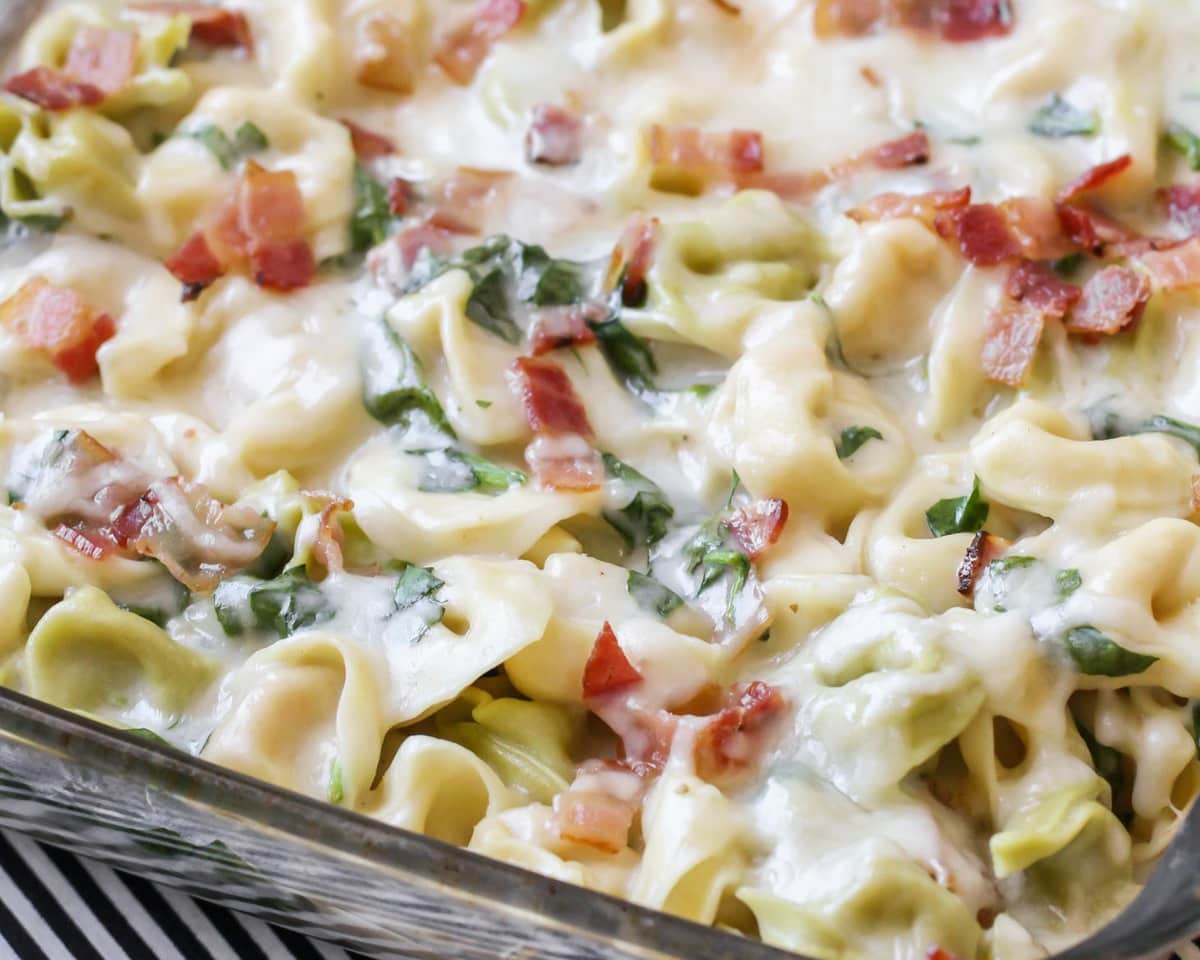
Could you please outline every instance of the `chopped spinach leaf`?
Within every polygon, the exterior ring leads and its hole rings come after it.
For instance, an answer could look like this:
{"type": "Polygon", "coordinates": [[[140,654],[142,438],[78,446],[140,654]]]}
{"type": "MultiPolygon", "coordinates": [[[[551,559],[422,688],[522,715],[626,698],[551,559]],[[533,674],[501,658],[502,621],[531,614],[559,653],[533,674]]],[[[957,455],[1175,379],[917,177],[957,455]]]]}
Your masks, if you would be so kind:
{"type": "Polygon", "coordinates": [[[246,121],[237,128],[232,139],[216,125],[205,124],[188,131],[185,135],[202,143],[216,159],[223,170],[230,170],[239,161],[252,154],[266,149],[269,145],[267,138],[255,124],[246,121]]]}
{"type": "Polygon", "coordinates": [[[477,399],[473,402],[475,402],[476,406],[482,409],[486,409],[490,408],[493,404],[493,402],[488,400],[477,399]]]}
{"type": "Polygon", "coordinates": [[[1064,601],[1083,585],[1079,569],[1069,568],[1058,571],[1055,578],[1057,596],[1060,601],[1064,601]]]}
{"type": "Polygon", "coordinates": [[[249,121],[245,121],[236,129],[233,139],[233,145],[239,155],[244,157],[268,149],[269,145],[269,140],[260,128],[255,124],[249,121]]]}
{"type": "Polygon", "coordinates": [[[386,188],[375,179],[362,164],[356,162],[353,174],[354,207],[350,220],[350,249],[355,253],[362,253],[379,244],[387,237],[392,221],[386,188]]]}
{"type": "Polygon", "coordinates": [[[988,517],[990,505],[981,498],[979,479],[975,476],[971,492],[966,496],[940,500],[929,508],[925,513],[928,529],[935,538],[965,532],[974,533],[981,530],[988,517]]]}
{"type": "Polygon", "coordinates": [[[733,580],[728,595],[725,617],[728,622],[732,622],[733,618],[735,601],[748,580],[750,568],[750,559],[744,554],[734,549],[723,549],[709,552],[703,559],[704,570],[698,590],[703,591],[717,581],[727,569],[733,573],[733,580]]]}
{"type": "Polygon", "coordinates": [[[431,569],[400,561],[391,567],[400,571],[393,594],[396,613],[409,613],[417,620],[407,639],[411,642],[419,641],[433,625],[441,622],[445,611],[444,604],[437,599],[436,594],[445,584],[431,569]]]}
{"type": "Polygon", "coordinates": [[[248,576],[263,579],[272,579],[282,573],[291,557],[294,548],[289,538],[276,529],[263,552],[244,572],[248,576]]]}
{"type": "Polygon", "coordinates": [[[320,588],[309,579],[304,568],[299,565],[270,580],[259,580],[242,576],[223,581],[214,592],[213,600],[219,622],[228,635],[237,636],[252,628],[274,629],[280,638],[286,638],[298,630],[331,619],[334,611],[320,588]]]}
{"type": "Polygon", "coordinates": [[[658,369],[653,353],[645,340],[630,331],[616,315],[599,323],[590,324],[602,353],[618,381],[633,394],[646,401],[652,400],[659,392],[654,382],[658,369]]]}
{"type": "Polygon", "coordinates": [[[836,449],[839,459],[846,460],[853,456],[864,444],[873,439],[883,439],[882,434],[875,428],[868,426],[851,426],[842,430],[836,449]]]}
{"type": "Polygon", "coordinates": [[[1172,418],[1162,415],[1156,415],[1149,418],[1130,432],[1135,433],[1161,433],[1181,439],[1190,445],[1200,454],[1200,427],[1172,418]]]}
{"type": "Polygon", "coordinates": [[[629,549],[654,544],[666,534],[668,522],[674,516],[674,510],[659,487],[638,471],[609,453],[603,453],[602,457],[608,477],[620,482],[623,494],[629,493],[630,497],[624,506],[617,509],[603,511],[604,519],[616,529],[629,549]]]}
{"type": "Polygon", "coordinates": [[[1085,261],[1085,257],[1082,253],[1076,252],[1051,261],[1050,267],[1060,276],[1068,279],[1075,276],[1085,261]]]}
{"type": "Polygon", "coordinates": [[[988,568],[989,573],[1002,575],[1014,569],[1026,568],[1036,563],[1037,558],[1026,555],[1012,555],[989,561],[988,568]]]}
{"type": "Polygon", "coordinates": [[[422,452],[426,462],[425,467],[418,480],[418,489],[424,492],[456,493],[473,490],[489,494],[503,493],[511,487],[525,483],[528,475],[518,469],[501,466],[480,456],[450,448],[422,452]]]}
{"type": "Polygon", "coordinates": [[[127,728],[123,731],[129,735],[162,746],[170,747],[174,749],[174,745],[157,733],[147,728],[127,728]]]}
{"type": "Polygon", "coordinates": [[[1081,673],[1109,677],[1120,677],[1142,673],[1157,661],[1157,657],[1131,651],[1119,645],[1097,629],[1089,625],[1073,627],[1064,634],[1064,646],[1081,673]]]}
{"type": "Polygon", "coordinates": [[[1049,138],[1062,138],[1074,136],[1092,136],[1099,131],[1099,116],[1095,111],[1078,108],[1063,98],[1058,93],[1054,93],[1049,100],[1037,110],[1029,126],[1029,130],[1036,135],[1049,138]]]}
{"type": "Polygon", "coordinates": [[[1100,742],[1083,724],[1076,722],[1076,728],[1087,747],[1096,773],[1109,784],[1113,807],[1127,800],[1129,786],[1122,754],[1114,748],[1100,742]]]}
{"type": "Polygon", "coordinates": [[[1171,123],[1167,126],[1164,136],[1167,144],[1184,156],[1189,167],[1193,170],[1200,170],[1200,138],[1188,128],[1178,123],[1171,123]]]}
{"type": "Polygon", "coordinates": [[[413,429],[427,428],[434,433],[453,439],[455,435],[435,394],[425,381],[420,360],[406,341],[395,332],[384,317],[365,325],[360,357],[363,385],[363,402],[368,414],[383,423],[413,429]]]}
{"type": "Polygon", "coordinates": [[[521,331],[513,317],[513,311],[509,302],[509,280],[502,268],[496,266],[477,280],[467,301],[465,309],[466,316],[479,326],[513,345],[521,341],[521,331]]]}
{"type": "Polygon", "coordinates": [[[683,599],[649,575],[630,569],[627,580],[627,588],[630,595],[642,609],[653,612],[664,619],[683,604],[683,599]]]}

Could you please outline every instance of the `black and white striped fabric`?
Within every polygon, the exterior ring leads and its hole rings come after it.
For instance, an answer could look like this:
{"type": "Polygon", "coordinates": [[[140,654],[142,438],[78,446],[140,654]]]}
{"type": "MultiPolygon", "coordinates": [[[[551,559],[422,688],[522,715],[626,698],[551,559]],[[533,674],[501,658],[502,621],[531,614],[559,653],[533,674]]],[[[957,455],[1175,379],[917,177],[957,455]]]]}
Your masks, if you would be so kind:
{"type": "Polygon", "coordinates": [[[142,879],[0,830],[0,960],[210,960],[367,960],[361,956],[148,883],[142,879]]]}

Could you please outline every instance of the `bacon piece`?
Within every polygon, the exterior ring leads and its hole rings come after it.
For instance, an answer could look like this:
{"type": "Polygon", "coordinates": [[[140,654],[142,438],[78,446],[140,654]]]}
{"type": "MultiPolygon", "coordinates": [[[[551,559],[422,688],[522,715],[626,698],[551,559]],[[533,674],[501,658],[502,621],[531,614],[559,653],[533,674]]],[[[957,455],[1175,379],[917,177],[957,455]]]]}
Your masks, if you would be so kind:
{"type": "Polygon", "coordinates": [[[254,47],[248,22],[243,13],[205,4],[184,2],[143,2],[131,5],[132,9],[148,13],[186,16],[190,22],[190,39],[214,47],[238,47],[249,51],[254,47]]]}
{"type": "Polygon", "coordinates": [[[103,28],[90,24],[84,24],[77,29],[67,54],[62,71],[78,82],[92,85],[106,95],[116,93],[125,87],[134,75],[137,47],[137,36],[133,32],[103,28]]]}
{"type": "Polygon", "coordinates": [[[756,559],[770,546],[777,542],[785,526],[789,512],[787,502],[778,498],[757,501],[742,508],[724,522],[742,551],[751,559],[756,559]]]}
{"type": "Polygon", "coordinates": [[[72,383],[82,383],[98,373],[96,355],[99,347],[115,334],[115,324],[111,316],[88,306],[73,289],[52,284],[40,276],[27,280],[13,296],[0,303],[0,323],[12,329],[30,347],[44,351],[72,383]]]}
{"type": "Polygon", "coordinates": [[[534,433],[555,435],[572,434],[589,439],[594,435],[586,411],[574,390],[572,383],[560,366],[548,361],[518,357],[512,368],[515,382],[522,400],[528,424],[534,433]]]}
{"type": "Polygon", "coordinates": [[[102,102],[105,96],[102,90],[90,83],[76,81],[63,72],[47,66],[38,66],[5,80],[3,90],[31,102],[43,109],[51,111],[61,111],[80,106],[94,106],[102,102]]]}
{"type": "Polygon", "coordinates": [[[1057,208],[1051,201],[1033,197],[1014,197],[1002,201],[998,206],[1012,235],[1026,258],[1037,260],[1051,260],[1067,256],[1076,251],[1076,244],[1065,230],[1057,208]]]}
{"type": "Polygon", "coordinates": [[[1009,34],[1013,28],[1013,18],[1009,0],[942,0],[933,6],[933,19],[943,39],[952,42],[971,42],[1009,34]]]}
{"type": "Polygon", "coordinates": [[[939,946],[929,948],[926,954],[926,960],[958,960],[957,956],[939,946]]]}
{"type": "Polygon", "coordinates": [[[401,16],[379,13],[366,18],[358,23],[353,52],[353,61],[357,83],[367,87],[402,94],[409,94],[415,90],[422,65],[419,28],[401,16]]]}
{"type": "Polygon", "coordinates": [[[206,287],[224,274],[224,268],[213,252],[204,231],[197,231],[173,254],[164,262],[165,268],[183,284],[182,300],[186,302],[196,299],[206,287]]]}
{"type": "Polygon", "coordinates": [[[395,153],[395,146],[388,137],[368,129],[346,118],[342,118],[339,122],[348,130],[352,148],[357,158],[361,160],[370,160],[395,153]]]}
{"type": "Polygon", "coordinates": [[[258,285],[271,289],[286,291],[307,285],[315,275],[316,267],[310,246],[304,237],[306,217],[303,200],[294,173],[288,170],[268,171],[252,160],[247,160],[237,192],[238,227],[246,239],[245,251],[249,258],[251,273],[258,285]]]}
{"type": "Polygon", "coordinates": [[[554,797],[552,825],[560,837],[569,842],[581,844],[609,854],[616,854],[627,845],[629,832],[636,809],[633,803],[597,790],[580,790],[572,788],[554,797]]]}
{"type": "MultiPolygon", "coordinates": [[[[225,505],[211,497],[203,486],[174,477],[152,483],[140,500],[128,508],[137,521],[126,526],[135,534],[127,540],[128,547],[138,554],[158,559],[178,581],[194,591],[210,591],[225,577],[252,564],[265,550],[276,524],[263,518],[251,507],[225,505]]],[[[122,523],[119,517],[114,525],[122,523]]]]}
{"type": "Polygon", "coordinates": [[[720,133],[703,131],[693,126],[670,127],[653,123],[647,133],[648,149],[652,166],[651,185],[657,189],[686,193],[700,193],[709,183],[726,181],[739,182],[745,175],[761,173],[763,169],[763,146],[761,132],[745,130],[736,130],[720,133]]]}
{"type": "Polygon", "coordinates": [[[1133,324],[1139,319],[1151,292],[1149,280],[1125,266],[1111,265],[1105,267],[1088,279],[1083,288],[1082,295],[1064,325],[1070,333],[1112,335],[1133,324]]]}
{"type": "Polygon", "coordinates": [[[714,716],[696,735],[694,746],[695,769],[698,776],[709,781],[724,779],[748,769],[762,753],[765,736],[773,722],[786,710],[786,702],[779,689],[760,681],[731,690],[731,703],[714,716]]]}
{"type": "Polygon", "coordinates": [[[484,225],[486,215],[502,187],[512,179],[513,174],[509,171],[493,170],[469,167],[460,167],[440,184],[433,200],[435,209],[428,219],[434,226],[450,232],[471,235],[480,233],[484,225]]]}
{"type": "Polygon", "coordinates": [[[1154,286],[1159,289],[1169,291],[1200,286],[1200,237],[1193,237],[1180,244],[1168,249],[1146,252],[1139,256],[1138,261],[1148,274],[1154,286]]]}
{"type": "Polygon", "coordinates": [[[102,536],[92,531],[85,530],[82,526],[59,522],[51,531],[51,535],[60,540],[81,555],[91,560],[99,561],[119,551],[114,543],[102,536]]]}
{"type": "Polygon", "coordinates": [[[344,542],[344,532],[336,517],[338,513],[351,511],[354,505],[352,500],[321,491],[305,491],[306,496],[319,501],[324,501],[318,517],[318,526],[311,550],[313,559],[329,574],[342,572],[344,568],[343,546],[344,542]]]}
{"type": "Polygon", "coordinates": [[[1160,190],[1158,194],[1170,220],[1186,229],[1189,235],[1200,234],[1200,181],[1187,184],[1174,184],[1160,190]]]}
{"type": "Polygon", "coordinates": [[[969,204],[971,196],[971,188],[966,186],[955,190],[931,192],[913,195],[890,192],[877,195],[859,206],[846,211],[846,216],[859,223],[903,218],[916,218],[932,228],[936,217],[940,212],[963,208],[969,204]]]}
{"type": "Polygon", "coordinates": [[[1130,245],[1139,245],[1148,241],[1137,231],[1089,208],[1073,203],[1059,203],[1057,208],[1060,221],[1064,230],[1078,247],[1095,255],[1102,255],[1112,248],[1120,248],[1130,245]]]}
{"type": "Polygon", "coordinates": [[[1062,280],[1053,270],[1044,264],[1029,260],[1021,260],[1010,272],[1006,280],[1005,294],[1014,300],[1023,301],[1051,316],[1063,317],[1080,298],[1082,292],[1079,287],[1062,280]]]}
{"type": "Polygon", "coordinates": [[[605,697],[643,681],[643,676],[626,657],[610,624],[606,621],[596,639],[583,671],[582,690],[585,701],[605,697]]]}
{"type": "Polygon", "coordinates": [[[1093,166],[1060,189],[1054,198],[1057,204],[1069,203],[1078,199],[1082,194],[1096,190],[1131,166],[1133,162],[1132,155],[1124,154],[1109,161],[1093,166]]]}
{"type": "Polygon", "coordinates": [[[477,13],[449,33],[443,40],[434,54],[434,60],[454,83],[465,86],[472,81],[480,65],[489,54],[492,44],[517,26],[526,13],[525,0],[487,0],[477,13]]]}
{"type": "Polygon", "coordinates": [[[924,131],[919,130],[903,137],[883,143],[873,150],[873,158],[876,165],[884,169],[897,169],[926,163],[930,155],[930,145],[928,137],[924,131]]]}
{"type": "Polygon", "coordinates": [[[411,270],[422,250],[428,250],[435,255],[444,255],[450,252],[452,242],[451,233],[435,225],[429,219],[405,228],[395,235],[394,242],[399,250],[404,268],[411,270]]]}
{"type": "Polygon", "coordinates": [[[530,351],[535,357],[562,347],[587,345],[595,342],[596,336],[588,321],[599,322],[607,317],[608,309],[604,304],[596,302],[585,303],[543,308],[536,313],[529,331],[530,351]]]}
{"type": "Polygon", "coordinates": [[[534,106],[529,127],[525,139],[525,154],[528,162],[552,166],[572,165],[579,162],[582,151],[582,122],[578,115],[557,105],[542,103],[534,106]]]}
{"type": "Polygon", "coordinates": [[[742,12],[741,8],[728,0],[712,0],[710,1],[724,13],[731,16],[740,16],[742,12]]]}
{"type": "Polygon", "coordinates": [[[539,486],[546,489],[583,491],[597,489],[604,480],[604,470],[601,458],[588,439],[578,434],[545,435],[539,433],[526,448],[525,458],[539,486]]]}
{"type": "Polygon", "coordinates": [[[406,216],[417,202],[417,194],[414,185],[404,178],[394,177],[388,182],[387,193],[389,211],[396,216],[406,216]]]}
{"type": "Polygon", "coordinates": [[[988,315],[982,352],[982,366],[988,380],[1018,388],[1023,382],[1036,353],[1044,327],[1046,316],[1045,312],[1033,304],[1005,298],[988,315]]]}
{"type": "Polygon", "coordinates": [[[967,598],[973,597],[979,579],[989,563],[1003,555],[1011,546],[1011,542],[986,531],[979,531],[973,537],[957,571],[957,591],[967,598]]]}
{"type": "Polygon", "coordinates": [[[658,219],[638,212],[626,227],[611,256],[606,280],[611,290],[621,284],[623,305],[635,307],[643,305],[647,294],[647,274],[652,264],[657,243],[660,223],[658,219]]]}
{"type": "Polygon", "coordinates": [[[1007,219],[998,207],[988,204],[974,204],[969,206],[943,211],[935,217],[935,228],[939,234],[948,239],[953,239],[964,257],[979,266],[991,266],[1019,256],[1023,253],[1020,243],[1010,230],[1007,219]]]}

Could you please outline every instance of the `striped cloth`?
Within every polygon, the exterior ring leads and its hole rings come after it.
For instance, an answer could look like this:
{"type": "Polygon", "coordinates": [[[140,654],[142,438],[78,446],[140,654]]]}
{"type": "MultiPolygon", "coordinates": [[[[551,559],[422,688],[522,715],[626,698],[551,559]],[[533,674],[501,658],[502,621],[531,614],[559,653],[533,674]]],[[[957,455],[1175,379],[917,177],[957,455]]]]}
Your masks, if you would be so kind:
{"type": "Polygon", "coordinates": [[[366,958],[152,884],[133,876],[37,843],[19,835],[0,831],[0,960],[214,960],[362,960],[366,958]]]}

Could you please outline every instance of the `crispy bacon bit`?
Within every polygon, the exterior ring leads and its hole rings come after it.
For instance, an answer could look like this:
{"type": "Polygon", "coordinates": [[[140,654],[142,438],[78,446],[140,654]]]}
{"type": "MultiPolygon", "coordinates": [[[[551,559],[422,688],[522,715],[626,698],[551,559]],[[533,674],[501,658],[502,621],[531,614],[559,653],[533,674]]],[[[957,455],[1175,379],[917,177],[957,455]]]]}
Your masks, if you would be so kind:
{"type": "Polygon", "coordinates": [[[1053,270],[1044,264],[1029,260],[1021,260],[1010,272],[1006,280],[1005,294],[1016,301],[1023,301],[1051,316],[1063,317],[1080,298],[1082,292],[1079,287],[1062,280],[1053,270]]]}
{"type": "Polygon", "coordinates": [[[606,621],[597,637],[584,669],[582,681],[582,692],[585,700],[592,700],[610,695],[642,681],[643,676],[626,657],[610,624],[606,621]]]}
{"type": "Polygon", "coordinates": [[[1082,194],[1096,190],[1131,166],[1133,162],[1132,155],[1125,154],[1090,168],[1058,191],[1055,198],[1057,203],[1069,203],[1079,198],[1082,194]]]}
{"type": "Polygon", "coordinates": [[[1105,254],[1110,247],[1120,248],[1131,244],[1138,245],[1145,239],[1135,230],[1089,208],[1073,203],[1059,203],[1057,209],[1061,225],[1074,244],[1080,248],[1096,255],[1105,254]]]}
{"type": "Polygon", "coordinates": [[[694,747],[694,758],[697,775],[706,780],[720,780],[748,769],[762,752],[763,738],[773,721],[786,710],[786,702],[778,689],[759,680],[731,691],[731,703],[714,716],[696,735],[694,747]]]}
{"type": "Polygon", "coordinates": [[[1013,28],[1013,18],[1009,0],[818,0],[814,17],[814,30],[818,36],[825,39],[842,36],[862,36],[885,26],[934,31],[949,42],[969,42],[1007,35],[1013,28]]]}
{"type": "Polygon", "coordinates": [[[338,513],[351,511],[354,505],[352,501],[329,493],[306,491],[309,497],[324,502],[318,517],[318,529],[311,548],[312,558],[329,574],[340,573],[344,568],[343,546],[344,542],[344,532],[337,518],[338,513]]]}
{"type": "Polygon", "coordinates": [[[1200,234],[1200,181],[1187,184],[1174,184],[1159,191],[1159,196],[1171,221],[1183,227],[1191,235],[1200,234]]]}
{"type": "Polygon", "coordinates": [[[884,82],[876,70],[868,65],[863,65],[860,69],[860,74],[864,80],[872,87],[880,88],[884,86],[884,82]]]}
{"type": "Polygon", "coordinates": [[[964,257],[979,266],[990,266],[1020,256],[1023,252],[1019,243],[1009,228],[1007,220],[999,208],[990,204],[975,204],[944,211],[935,217],[935,227],[941,236],[955,241],[964,257]]]}
{"type": "Polygon", "coordinates": [[[741,8],[728,0],[712,0],[710,1],[724,13],[731,16],[740,16],[742,12],[741,8]]]}
{"type": "Polygon", "coordinates": [[[399,252],[405,270],[411,270],[421,252],[426,249],[435,255],[445,255],[451,251],[452,239],[450,232],[433,224],[429,219],[400,230],[393,238],[399,252]]]}
{"type": "Polygon", "coordinates": [[[0,303],[0,324],[14,330],[28,346],[44,351],[72,383],[82,383],[98,373],[96,355],[99,347],[115,334],[115,324],[111,316],[88,306],[73,289],[52,284],[40,276],[27,280],[13,296],[0,303]]]}
{"type": "Polygon", "coordinates": [[[959,960],[956,956],[938,945],[930,948],[926,954],[926,960],[959,960]]]}
{"type": "Polygon", "coordinates": [[[264,519],[251,507],[225,505],[211,497],[203,486],[176,477],[153,482],[139,502],[129,508],[138,519],[135,535],[128,538],[128,547],[138,554],[155,558],[165,566],[175,579],[194,591],[210,591],[226,576],[253,563],[266,547],[275,528],[274,522],[264,519]]]}
{"type": "Polygon", "coordinates": [[[982,352],[982,366],[988,380],[1018,388],[1023,382],[1036,353],[1042,334],[1046,317],[1045,312],[1031,303],[1004,298],[988,315],[982,352]]]}
{"type": "Polygon", "coordinates": [[[363,86],[404,94],[410,93],[415,89],[421,66],[419,43],[419,29],[399,16],[376,14],[361,21],[358,26],[353,54],[356,80],[363,86]]]}
{"type": "Polygon", "coordinates": [[[395,153],[395,147],[391,140],[385,136],[368,129],[346,118],[341,118],[340,123],[348,130],[352,148],[357,158],[361,160],[370,160],[395,153]]]}
{"type": "Polygon", "coordinates": [[[261,287],[285,292],[307,285],[316,274],[316,263],[305,235],[306,213],[294,173],[290,171],[268,171],[252,160],[247,160],[233,197],[222,206],[205,229],[191,236],[164,264],[184,285],[183,300],[195,299],[205,287],[230,270],[244,267],[261,287]]]}
{"type": "Polygon", "coordinates": [[[1139,256],[1138,261],[1148,274],[1154,287],[1166,291],[1189,288],[1200,286],[1200,237],[1193,237],[1176,246],[1166,249],[1147,252],[1139,256]]]}
{"type": "Polygon", "coordinates": [[[459,85],[467,85],[472,81],[479,67],[490,51],[492,44],[519,24],[526,11],[525,0],[487,0],[478,12],[449,33],[439,46],[433,58],[453,82],[459,85]]]}
{"type": "Polygon", "coordinates": [[[452,233],[472,235],[480,233],[484,225],[486,216],[502,187],[510,181],[513,175],[510,171],[484,169],[469,167],[460,167],[440,184],[433,199],[434,210],[429,219],[434,226],[452,233]]]}
{"type": "Polygon", "coordinates": [[[1059,259],[1076,251],[1076,245],[1064,229],[1058,210],[1052,202],[1041,198],[1029,197],[1013,197],[1005,200],[998,205],[1012,235],[1026,258],[1037,260],[1059,259]]]}
{"type": "Polygon", "coordinates": [[[51,531],[51,535],[65,543],[79,554],[91,560],[98,561],[102,560],[116,551],[116,546],[112,542],[78,527],[63,523],[59,523],[51,531]]]}
{"type": "Polygon", "coordinates": [[[949,191],[937,191],[914,195],[895,193],[883,193],[846,212],[846,216],[859,223],[903,218],[917,218],[933,228],[935,218],[940,212],[963,208],[969,204],[972,190],[968,186],[949,191]]]}
{"type": "Polygon", "coordinates": [[[596,302],[585,303],[543,308],[536,313],[529,331],[530,352],[536,357],[559,348],[592,344],[596,339],[595,334],[589,323],[604,320],[608,311],[604,304],[596,302]]]}
{"type": "Polygon", "coordinates": [[[206,288],[223,274],[223,267],[210,248],[205,231],[197,231],[173,254],[164,263],[168,271],[184,284],[183,301],[187,302],[196,299],[206,288]]]}
{"type": "Polygon", "coordinates": [[[133,77],[137,50],[137,36],[133,32],[103,28],[87,23],[77,29],[68,52],[62,71],[78,82],[92,85],[107,96],[123,89],[133,77]]]}
{"type": "Polygon", "coordinates": [[[5,91],[29,101],[46,110],[61,111],[80,106],[93,106],[103,102],[104,92],[92,84],[76,81],[63,72],[47,66],[38,66],[9,78],[4,84],[5,91]]]}
{"type": "Polygon", "coordinates": [[[1013,29],[1013,18],[1009,0],[942,0],[933,5],[933,19],[944,40],[952,42],[969,42],[1007,35],[1013,29]]]}
{"type": "Polygon", "coordinates": [[[927,133],[919,130],[908,135],[882,144],[874,149],[874,162],[882,169],[897,169],[926,163],[930,155],[930,145],[927,133]]]}
{"type": "Polygon", "coordinates": [[[186,16],[191,22],[189,39],[214,47],[239,47],[249,51],[253,45],[249,25],[243,13],[205,4],[184,2],[145,2],[132,5],[133,9],[143,12],[186,16]]]}
{"type": "Polygon", "coordinates": [[[588,439],[580,434],[564,434],[554,435],[538,434],[526,448],[525,458],[538,485],[545,489],[580,491],[595,490],[603,482],[604,470],[601,458],[588,439]]]}
{"type": "Polygon", "coordinates": [[[1110,265],[1093,275],[1085,284],[1080,297],[1065,325],[1070,333],[1112,335],[1133,324],[1139,319],[1151,292],[1150,284],[1146,277],[1124,266],[1110,265]]]}
{"type": "Polygon", "coordinates": [[[977,584],[983,572],[991,561],[1000,557],[1011,547],[1011,542],[986,531],[979,531],[972,538],[965,555],[958,568],[957,575],[957,591],[967,598],[973,597],[977,584]]]}
{"type": "Polygon", "coordinates": [[[556,435],[573,434],[590,439],[593,434],[586,410],[574,390],[572,383],[560,366],[548,361],[519,357],[512,366],[515,383],[520,394],[529,426],[534,433],[556,435]]]}
{"type": "Polygon", "coordinates": [[[553,802],[553,827],[562,839],[594,848],[608,854],[615,854],[626,846],[636,807],[633,803],[597,790],[581,790],[573,788],[556,795],[553,802]]]}
{"type": "Polygon", "coordinates": [[[705,132],[694,126],[670,127],[654,123],[647,132],[648,149],[652,166],[651,187],[668,191],[694,194],[700,192],[711,182],[737,182],[746,175],[761,173],[763,169],[763,145],[761,132],[745,130],[735,130],[721,133],[705,132]]]}
{"type": "Polygon", "coordinates": [[[417,202],[417,194],[414,185],[409,181],[400,177],[394,177],[388,182],[387,193],[389,211],[396,216],[405,216],[410,212],[417,202]]]}
{"type": "Polygon", "coordinates": [[[778,497],[757,501],[740,509],[724,523],[742,550],[750,559],[756,559],[770,546],[778,541],[788,518],[788,504],[778,497]]]}
{"type": "Polygon", "coordinates": [[[611,256],[607,277],[609,289],[615,289],[619,283],[622,289],[622,301],[624,305],[635,307],[643,305],[647,294],[647,275],[653,261],[660,225],[658,219],[638,212],[626,227],[611,256]]]}
{"type": "Polygon", "coordinates": [[[529,127],[525,139],[525,154],[528,162],[552,166],[572,165],[578,163],[582,152],[582,121],[578,115],[557,105],[542,103],[534,106],[529,127]]]}

